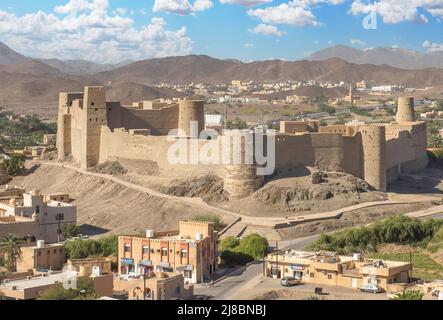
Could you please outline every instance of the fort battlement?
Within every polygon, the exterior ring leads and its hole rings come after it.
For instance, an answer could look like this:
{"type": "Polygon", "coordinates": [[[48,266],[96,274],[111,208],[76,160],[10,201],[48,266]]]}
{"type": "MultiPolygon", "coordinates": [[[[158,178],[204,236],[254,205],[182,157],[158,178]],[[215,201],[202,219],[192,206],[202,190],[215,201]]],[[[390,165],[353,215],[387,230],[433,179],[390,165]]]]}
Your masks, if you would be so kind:
{"type": "MultiPolygon", "coordinates": [[[[224,178],[226,191],[233,197],[244,197],[258,189],[264,183],[264,177],[256,175],[256,165],[193,162],[196,151],[188,147],[186,154],[187,163],[171,163],[168,158],[168,153],[177,140],[167,137],[168,133],[181,131],[181,139],[185,138],[198,148],[202,148],[208,141],[204,139],[198,139],[198,134],[204,129],[204,105],[203,101],[181,100],[177,102],[152,105],[145,101],[135,107],[126,107],[117,102],[106,101],[104,87],[87,87],[83,93],[60,93],[60,99],[57,141],[59,160],[71,155],[84,168],[108,161],[138,160],[154,163],[160,175],[171,176],[214,174],[224,178]],[[198,123],[194,129],[190,129],[190,122],[198,123]]],[[[346,172],[363,179],[379,190],[386,190],[387,184],[395,180],[401,173],[421,170],[427,166],[426,142],[426,125],[422,122],[409,121],[403,122],[405,110],[400,107],[396,123],[376,124],[353,123],[345,125],[321,126],[318,121],[298,121],[282,122],[280,133],[275,134],[275,169],[279,172],[302,166],[313,166],[325,170],[346,172]]],[[[215,142],[220,146],[233,135],[230,133],[223,136],[218,136],[215,142]]],[[[220,159],[222,154],[214,154],[215,158],[220,159]]],[[[410,114],[410,99],[407,105],[410,114]]],[[[406,105],[400,101],[399,105],[406,105]]]]}

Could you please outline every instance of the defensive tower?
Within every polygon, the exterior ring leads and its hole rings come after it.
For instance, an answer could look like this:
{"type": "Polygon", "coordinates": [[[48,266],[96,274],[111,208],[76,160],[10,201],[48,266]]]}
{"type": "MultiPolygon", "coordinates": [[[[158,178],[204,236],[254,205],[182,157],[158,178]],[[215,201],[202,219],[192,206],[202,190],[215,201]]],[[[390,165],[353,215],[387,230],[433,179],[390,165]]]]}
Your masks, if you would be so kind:
{"type": "Polygon", "coordinates": [[[414,99],[415,98],[407,97],[399,97],[398,100],[398,107],[396,115],[396,121],[397,123],[408,122],[414,122],[415,120],[414,99]]]}

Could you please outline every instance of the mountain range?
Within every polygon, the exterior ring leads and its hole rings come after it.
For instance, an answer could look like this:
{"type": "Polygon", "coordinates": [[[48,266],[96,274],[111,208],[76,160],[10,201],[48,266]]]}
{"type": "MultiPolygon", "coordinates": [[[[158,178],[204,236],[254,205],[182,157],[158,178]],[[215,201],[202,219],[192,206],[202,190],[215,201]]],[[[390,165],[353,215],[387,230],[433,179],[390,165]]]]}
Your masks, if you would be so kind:
{"type": "MultiPolygon", "coordinates": [[[[163,82],[172,83],[187,83],[192,82],[214,84],[228,83],[232,80],[257,81],[313,80],[352,83],[363,80],[371,84],[395,84],[418,88],[443,86],[443,70],[435,67],[412,70],[385,65],[354,63],[346,61],[343,57],[321,60],[320,54],[309,57],[312,60],[288,61],[276,60],[258,61],[247,63],[232,59],[222,60],[203,55],[193,55],[150,59],[133,62],[128,61],[117,65],[102,65],[80,60],[63,61],[55,59],[45,60],[28,58],[0,43],[0,104],[34,105],[41,104],[53,108],[55,114],[59,91],[80,91],[86,85],[103,85],[107,87],[108,97],[126,104],[144,99],[183,97],[183,93],[171,89],[155,87],[155,85],[163,82]]],[[[306,94],[327,94],[327,92],[312,89],[306,94]]],[[[356,59],[357,55],[349,55],[346,59],[356,59]]],[[[332,96],[341,95],[338,91],[332,96]]],[[[340,48],[344,52],[348,50],[340,48]]]]}
{"type": "Polygon", "coordinates": [[[360,64],[387,65],[397,68],[415,70],[415,69],[436,68],[443,68],[443,51],[438,51],[427,53],[422,53],[415,51],[394,47],[372,48],[361,50],[346,46],[339,45],[330,47],[311,54],[307,59],[313,61],[318,61],[327,60],[333,58],[339,58],[351,63],[360,64]]]}

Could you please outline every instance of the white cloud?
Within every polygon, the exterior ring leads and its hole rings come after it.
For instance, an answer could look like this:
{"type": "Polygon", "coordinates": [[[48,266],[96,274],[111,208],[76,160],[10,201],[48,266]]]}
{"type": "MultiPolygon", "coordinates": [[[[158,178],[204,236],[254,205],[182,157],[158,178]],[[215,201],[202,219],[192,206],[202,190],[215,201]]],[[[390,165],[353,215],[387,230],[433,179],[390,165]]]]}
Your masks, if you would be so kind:
{"type": "Polygon", "coordinates": [[[248,31],[255,34],[269,35],[280,36],[284,35],[284,32],[279,30],[276,26],[269,25],[265,24],[259,24],[259,25],[252,29],[249,29],[248,31]]]}
{"type": "Polygon", "coordinates": [[[188,0],[155,0],[153,10],[155,12],[164,12],[176,14],[183,15],[193,14],[198,11],[203,11],[212,8],[213,6],[212,0],[196,0],[192,3],[188,0]]]}
{"type": "Polygon", "coordinates": [[[432,43],[428,40],[425,40],[422,45],[427,51],[428,52],[432,52],[443,51],[443,43],[432,43]]]}
{"type": "Polygon", "coordinates": [[[335,5],[343,3],[346,0],[291,0],[286,3],[283,3],[279,5],[256,9],[249,9],[247,13],[253,17],[257,17],[265,23],[272,24],[284,24],[301,27],[306,26],[318,26],[322,24],[317,20],[312,11],[315,8],[321,5],[326,4],[335,5]]]}
{"type": "Polygon", "coordinates": [[[26,55],[37,58],[84,59],[103,63],[116,62],[128,59],[142,59],[165,56],[189,54],[192,50],[192,41],[187,35],[186,27],[173,31],[166,29],[166,22],[161,18],[154,18],[147,24],[141,27],[136,27],[134,21],[118,12],[109,14],[109,0],[70,0],[63,6],[56,6],[53,13],[47,13],[40,11],[19,16],[5,11],[0,10],[0,39],[26,55]]]}
{"type": "Polygon", "coordinates": [[[443,0],[411,0],[407,1],[401,0],[379,0],[373,3],[364,3],[360,0],[354,0],[351,6],[350,13],[354,15],[367,14],[375,11],[380,16],[383,18],[383,22],[391,24],[395,24],[406,21],[421,23],[428,23],[428,19],[425,15],[420,13],[419,9],[423,10],[437,18],[443,18],[443,0]]]}
{"type": "Polygon", "coordinates": [[[353,45],[364,46],[366,46],[366,42],[362,41],[364,40],[356,39],[350,39],[350,43],[353,45]]]}
{"type": "Polygon", "coordinates": [[[252,6],[259,5],[267,3],[270,3],[274,0],[220,0],[220,3],[223,4],[235,4],[243,6],[252,6]]]}
{"type": "Polygon", "coordinates": [[[254,44],[250,43],[244,43],[244,45],[242,45],[246,48],[251,48],[255,45],[254,44]]]}

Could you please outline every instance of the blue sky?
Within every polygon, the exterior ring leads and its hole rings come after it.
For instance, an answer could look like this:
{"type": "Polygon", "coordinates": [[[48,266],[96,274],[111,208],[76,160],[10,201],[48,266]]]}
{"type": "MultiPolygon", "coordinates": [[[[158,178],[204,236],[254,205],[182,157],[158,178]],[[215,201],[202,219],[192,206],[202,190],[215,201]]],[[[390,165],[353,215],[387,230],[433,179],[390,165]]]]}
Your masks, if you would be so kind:
{"type": "Polygon", "coordinates": [[[204,54],[219,58],[235,58],[243,61],[262,60],[274,58],[292,60],[301,59],[310,53],[337,44],[349,45],[361,49],[380,46],[397,46],[423,52],[443,50],[443,0],[381,0],[377,2],[361,0],[41,0],[37,1],[21,0],[0,0],[0,40],[26,55],[48,58],[73,59],[79,58],[102,62],[116,62],[127,59],[140,59],[193,53],[204,54]],[[369,13],[375,13],[377,17],[377,29],[365,29],[362,22],[369,13]]]}

